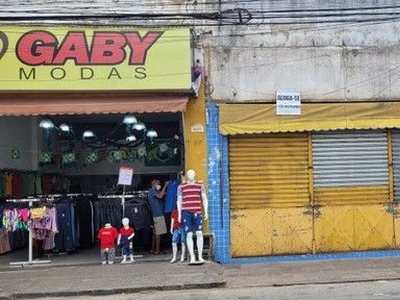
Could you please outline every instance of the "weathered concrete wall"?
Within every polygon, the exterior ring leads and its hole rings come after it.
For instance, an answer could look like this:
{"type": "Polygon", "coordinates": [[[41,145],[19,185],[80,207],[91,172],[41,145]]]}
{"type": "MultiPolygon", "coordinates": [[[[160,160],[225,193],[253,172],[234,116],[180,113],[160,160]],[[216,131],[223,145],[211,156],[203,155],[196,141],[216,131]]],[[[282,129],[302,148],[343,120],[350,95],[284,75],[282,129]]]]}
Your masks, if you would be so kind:
{"type": "Polygon", "coordinates": [[[266,26],[259,28],[249,27],[236,30],[215,30],[207,37],[206,55],[209,59],[208,65],[208,73],[213,90],[211,98],[215,100],[232,101],[274,101],[276,89],[293,89],[300,90],[304,101],[377,100],[400,99],[399,75],[400,59],[399,41],[400,37],[400,23],[389,23],[359,26],[342,26],[327,29],[309,25],[305,29],[283,26],[276,27],[266,26]]]}
{"type": "Polygon", "coordinates": [[[293,89],[301,91],[302,100],[306,102],[333,101],[357,101],[396,100],[400,99],[399,77],[398,73],[400,65],[400,22],[391,18],[390,13],[400,14],[398,3],[394,1],[329,1],[295,1],[243,1],[241,7],[248,9],[252,14],[252,18],[247,25],[214,27],[205,32],[203,39],[209,83],[210,99],[217,101],[275,101],[275,93],[277,89],[293,89]],[[287,23],[280,26],[272,23],[287,23]],[[373,6],[377,9],[367,9],[373,6]]]}

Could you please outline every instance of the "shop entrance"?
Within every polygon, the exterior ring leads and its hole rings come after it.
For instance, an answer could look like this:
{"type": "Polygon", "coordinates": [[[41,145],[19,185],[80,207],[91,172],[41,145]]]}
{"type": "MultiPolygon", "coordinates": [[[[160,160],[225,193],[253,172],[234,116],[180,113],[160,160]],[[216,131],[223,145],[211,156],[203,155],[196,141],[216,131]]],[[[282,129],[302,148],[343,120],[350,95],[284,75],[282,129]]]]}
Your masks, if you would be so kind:
{"type": "MultiPolygon", "coordinates": [[[[2,215],[26,208],[26,203],[7,202],[6,198],[19,199],[31,196],[42,199],[33,205],[39,207],[55,208],[56,214],[57,232],[47,233],[44,239],[40,238],[34,240],[34,258],[41,256],[59,263],[81,263],[100,262],[100,252],[96,233],[107,221],[119,230],[123,216],[128,217],[136,232],[133,243],[135,254],[145,255],[148,260],[148,251],[151,246],[152,220],[147,201],[147,192],[150,187],[151,179],[156,178],[163,182],[177,179],[183,170],[184,153],[182,112],[161,112],[159,113],[141,113],[74,115],[47,115],[16,117],[0,117],[0,135],[8,144],[1,148],[0,171],[0,190],[2,215]],[[132,167],[134,171],[132,185],[123,188],[117,184],[119,171],[122,166],[132,167]]],[[[27,260],[28,231],[19,223],[5,224],[9,218],[3,219],[0,240],[0,265],[7,265],[12,261],[27,260]]],[[[170,242],[166,236],[163,249],[169,249],[170,242]]]]}

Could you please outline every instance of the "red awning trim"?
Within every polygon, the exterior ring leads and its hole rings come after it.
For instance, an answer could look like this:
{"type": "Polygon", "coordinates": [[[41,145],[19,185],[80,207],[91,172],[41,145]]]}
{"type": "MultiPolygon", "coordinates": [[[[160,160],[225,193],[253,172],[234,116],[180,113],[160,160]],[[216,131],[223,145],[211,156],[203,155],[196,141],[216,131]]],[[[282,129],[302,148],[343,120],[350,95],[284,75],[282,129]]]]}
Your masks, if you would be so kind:
{"type": "Polygon", "coordinates": [[[188,96],[154,96],[154,95],[135,97],[102,97],[98,98],[90,97],[81,97],[77,98],[54,96],[50,94],[45,97],[39,97],[28,98],[25,94],[22,98],[14,95],[15,99],[4,97],[0,98],[0,116],[26,116],[49,115],[66,115],[99,114],[136,113],[182,112],[186,110],[186,105],[188,100],[188,96]]]}

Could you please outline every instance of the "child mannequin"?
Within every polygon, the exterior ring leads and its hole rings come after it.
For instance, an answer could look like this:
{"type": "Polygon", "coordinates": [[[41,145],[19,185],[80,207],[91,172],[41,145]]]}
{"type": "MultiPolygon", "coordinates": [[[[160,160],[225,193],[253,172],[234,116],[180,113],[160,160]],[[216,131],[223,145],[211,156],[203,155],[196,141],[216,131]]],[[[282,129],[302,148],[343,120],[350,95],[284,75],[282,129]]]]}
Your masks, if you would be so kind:
{"type": "Polygon", "coordinates": [[[104,265],[108,263],[110,265],[114,263],[115,255],[115,240],[118,236],[118,232],[116,228],[112,227],[111,223],[106,223],[104,227],[100,229],[100,230],[97,236],[100,240],[101,244],[101,254],[102,264],[104,265]]]}
{"type": "Polygon", "coordinates": [[[186,235],[183,228],[182,224],[178,222],[178,212],[176,209],[172,212],[171,217],[171,227],[170,231],[173,236],[172,237],[172,241],[173,257],[170,263],[173,263],[177,261],[177,243],[181,241],[181,255],[180,262],[182,262],[185,260],[186,240],[186,235]]]}
{"type": "Polygon", "coordinates": [[[122,251],[123,259],[121,262],[121,264],[127,263],[127,255],[131,256],[130,257],[130,263],[134,262],[133,254],[133,250],[132,239],[134,237],[135,233],[133,228],[129,226],[129,220],[128,218],[124,218],[123,217],[122,222],[123,227],[121,227],[118,237],[118,243],[116,244],[121,245],[122,251]]]}

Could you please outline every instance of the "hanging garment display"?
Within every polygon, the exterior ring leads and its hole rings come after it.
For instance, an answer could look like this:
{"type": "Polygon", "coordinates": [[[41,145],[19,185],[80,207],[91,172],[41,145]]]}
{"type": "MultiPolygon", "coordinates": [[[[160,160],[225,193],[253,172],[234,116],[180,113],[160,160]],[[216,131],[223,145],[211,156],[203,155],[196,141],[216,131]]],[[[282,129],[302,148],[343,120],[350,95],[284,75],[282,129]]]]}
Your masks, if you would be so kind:
{"type": "Polygon", "coordinates": [[[75,213],[75,205],[72,203],[56,203],[57,220],[58,230],[57,234],[55,236],[55,251],[73,251],[79,246],[78,242],[79,238],[78,226],[75,213]]]}

